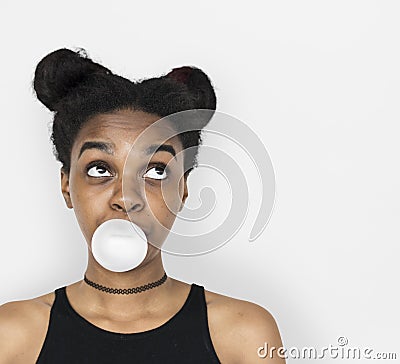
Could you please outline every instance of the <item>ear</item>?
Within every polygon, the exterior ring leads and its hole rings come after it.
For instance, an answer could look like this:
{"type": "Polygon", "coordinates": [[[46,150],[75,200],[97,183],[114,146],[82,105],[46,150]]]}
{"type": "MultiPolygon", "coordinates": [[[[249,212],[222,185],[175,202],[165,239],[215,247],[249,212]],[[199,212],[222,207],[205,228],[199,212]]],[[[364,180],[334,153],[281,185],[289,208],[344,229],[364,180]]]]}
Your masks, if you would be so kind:
{"type": "Polygon", "coordinates": [[[62,194],[64,198],[66,204],[68,208],[72,209],[73,207],[71,200],[69,188],[69,174],[67,174],[61,167],[61,188],[62,194]]]}
{"type": "Polygon", "coordinates": [[[183,181],[184,186],[184,190],[180,207],[178,211],[179,212],[181,211],[183,207],[188,196],[187,181],[187,177],[185,174],[183,181]]]}

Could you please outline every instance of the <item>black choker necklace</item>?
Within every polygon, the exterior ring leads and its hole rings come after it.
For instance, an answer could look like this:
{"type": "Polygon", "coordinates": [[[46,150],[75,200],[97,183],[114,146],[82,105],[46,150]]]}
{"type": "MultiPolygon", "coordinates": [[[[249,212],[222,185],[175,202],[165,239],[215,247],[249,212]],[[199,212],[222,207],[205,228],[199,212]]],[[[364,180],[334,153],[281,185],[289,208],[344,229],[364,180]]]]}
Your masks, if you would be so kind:
{"type": "Polygon", "coordinates": [[[166,281],[167,277],[167,275],[164,271],[164,274],[162,278],[154,282],[149,283],[144,285],[132,288],[124,289],[119,289],[106,287],[91,281],[87,278],[85,273],[84,277],[84,280],[89,286],[107,293],[116,294],[125,294],[125,295],[138,293],[154,288],[162,284],[166,281]]]}

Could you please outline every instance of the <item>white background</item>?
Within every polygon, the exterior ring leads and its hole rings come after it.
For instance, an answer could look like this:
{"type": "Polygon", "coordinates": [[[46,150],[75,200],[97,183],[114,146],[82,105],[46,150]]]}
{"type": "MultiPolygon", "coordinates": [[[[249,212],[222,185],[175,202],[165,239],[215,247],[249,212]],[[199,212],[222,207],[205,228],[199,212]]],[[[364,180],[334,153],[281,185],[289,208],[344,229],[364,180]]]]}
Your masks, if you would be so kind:
{"type": "MultiPolygon", "coordinates": [[[[228,244],[210,254],[189,258],[163,255],[167,273],[175,278],[204,285],[206,289],[257,303],[268,309],[276,319],[286,348],[336,345],[338,336],[347,336],[350,346],[369,347],[377,351],[400,352],[398,331],[400,326],[399,263],[400,174],[399,170],[400,28],[400,4],[395,1],[252,1],[241,2],[204,0],[200,2],[177,1],[153,2],[98,2],[70,1],[61,5],[52,1],[20,2],[2,1],[0,15],[1,49],[1,206],[0,303],[37,296],[82,279],[87,257],[85,243],[72,211],[65,207],[59,187],[59,165],[53,157],[49,137],[51,115],[34,97],[30,87],[36,63],[49,52],[62,47],[84,47],[92,58],[119,74],[132,79],[158,76],[177,66],[194,65],[203,69],[211,78],[216,88],[219,110],[239,118],[255,131],[268,149],[275,168],[277,188],[275,208],[269,224],[259,239],[251,244],[246,240],[257,212],[257,196],[241,232],[228,244]]],[[[288,360],[299,363],[311,360],[288,360]]]]}

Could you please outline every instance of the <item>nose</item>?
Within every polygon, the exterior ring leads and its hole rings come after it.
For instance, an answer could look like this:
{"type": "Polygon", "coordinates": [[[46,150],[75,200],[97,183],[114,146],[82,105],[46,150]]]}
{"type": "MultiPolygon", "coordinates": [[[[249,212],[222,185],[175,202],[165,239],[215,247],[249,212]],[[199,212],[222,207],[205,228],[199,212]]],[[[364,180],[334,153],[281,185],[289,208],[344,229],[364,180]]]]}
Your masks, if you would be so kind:
{"type": "Polygon", "coordinates": [[[127,187],[126,186],[122,187],[122,183],[119,182],[115,185],[112,196],[110,200],[110,205],[113,210],[123,212],[127,214],[138,211],[142,210],[144,206],[144,200],[139,190],[140,187],[135,188],[131,186],[127,187]]]}

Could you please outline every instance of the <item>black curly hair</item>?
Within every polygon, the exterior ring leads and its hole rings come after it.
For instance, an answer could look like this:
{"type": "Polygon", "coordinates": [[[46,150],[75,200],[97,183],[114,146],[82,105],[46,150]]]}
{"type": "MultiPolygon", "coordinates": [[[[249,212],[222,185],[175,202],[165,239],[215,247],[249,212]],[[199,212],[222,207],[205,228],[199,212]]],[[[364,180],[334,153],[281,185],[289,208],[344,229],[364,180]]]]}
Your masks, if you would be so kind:
{"type": "Polygon", "coordinates": [[[108,69],[90,59],[85,49],[79,48],[74,51],[63,48],[54,51],[45,56],[37,65],[34,76],[33,87],[37,97],[54,115],[51,139],[55,156],[62,164],[63,171],[69,174],[71,152],[74,141],[82,125],[90,118],[98,114],[109,113],[125,109],[141,111],[164,117],[181,111],[197,109],[207,109],[206,117],[197,118],[195,127],[191,126],[190,131],[179,132],[180,127],[178,117],[174,126],[185,150],[184,167],[186,177],[197,165],[198,148],[201,143],[201,129],[205,127],[210,120],[216,108],[216,97],[214,89],[207,75],[201,70],[195,67],[187,66],[176,68],[167,74],[160,77],[145,79],[137,82],[129,80],[113,73],[108,69]]]}

